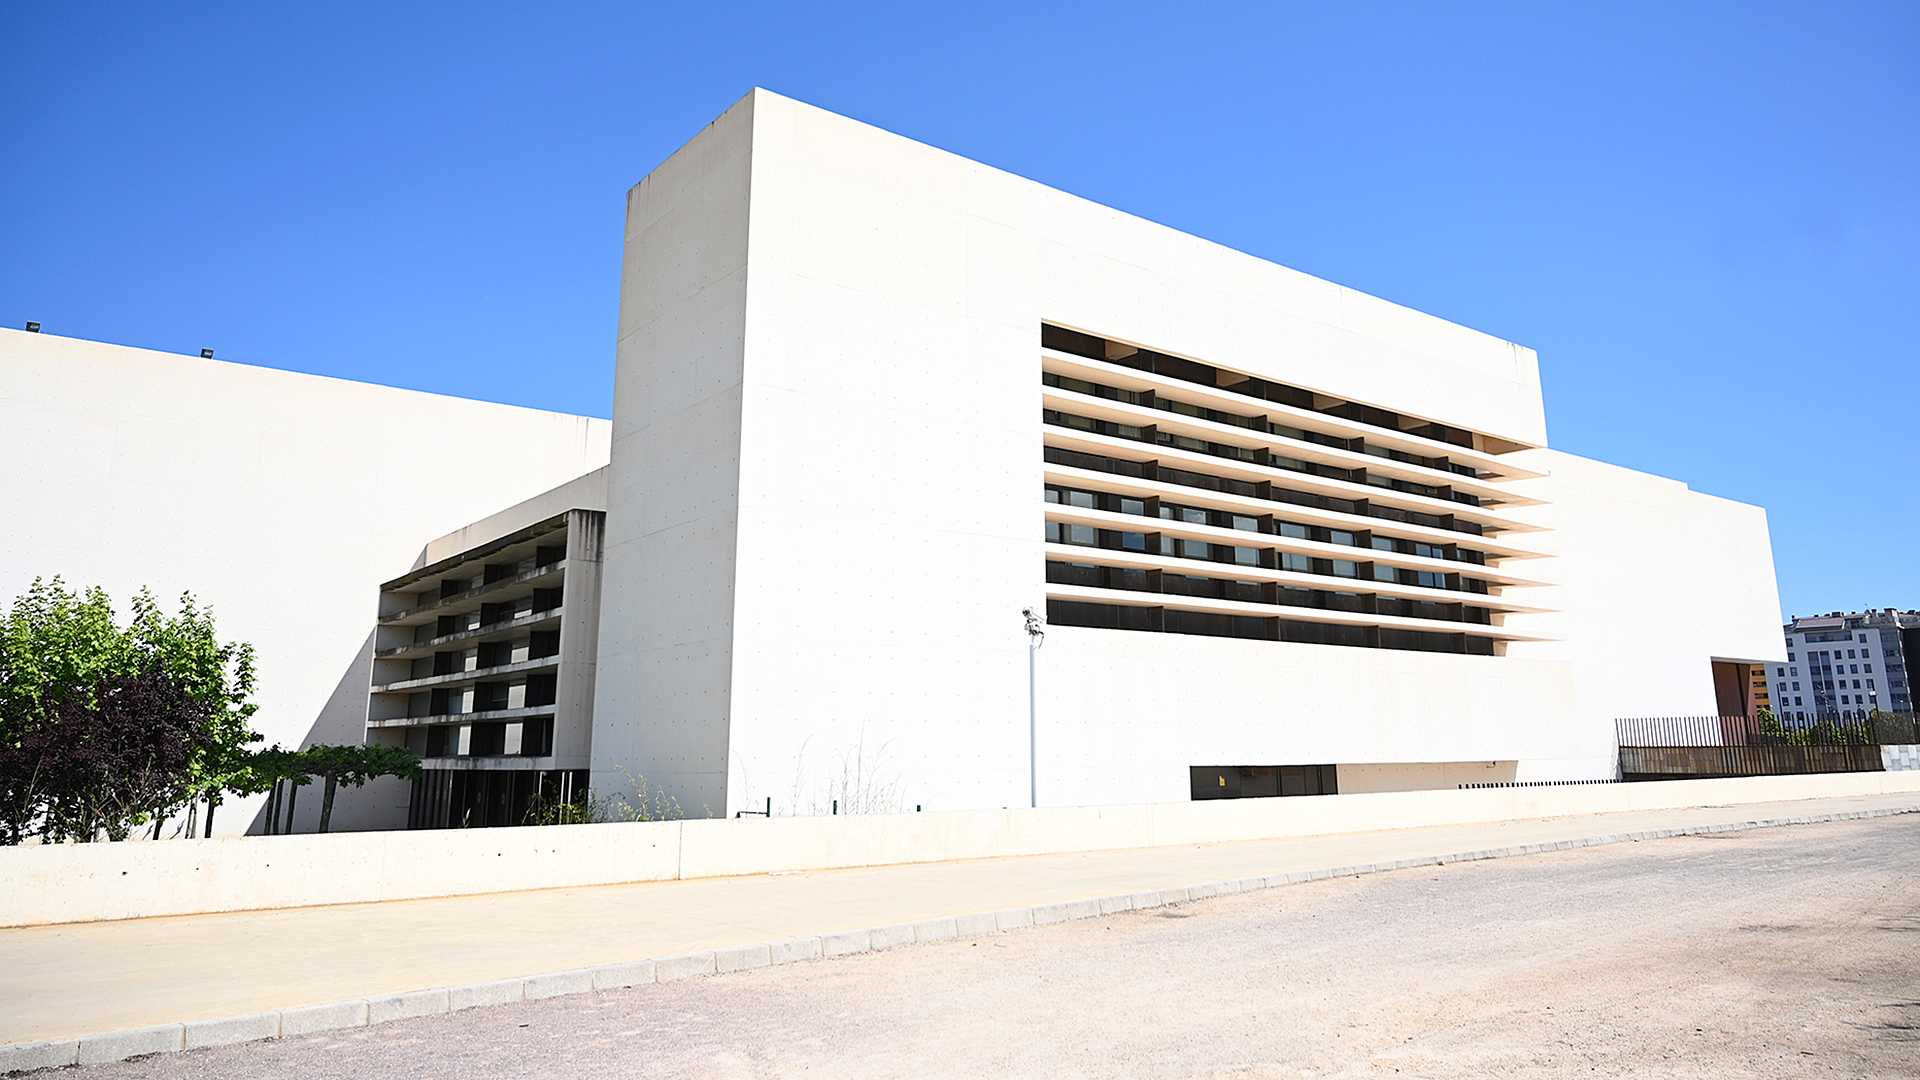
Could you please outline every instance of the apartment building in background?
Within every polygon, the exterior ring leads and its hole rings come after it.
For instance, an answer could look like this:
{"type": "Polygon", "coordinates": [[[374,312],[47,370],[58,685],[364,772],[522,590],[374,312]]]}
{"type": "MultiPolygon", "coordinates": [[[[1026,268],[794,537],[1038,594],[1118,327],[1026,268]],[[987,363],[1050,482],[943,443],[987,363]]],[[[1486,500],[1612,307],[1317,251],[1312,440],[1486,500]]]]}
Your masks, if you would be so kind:
{"type": "Polygon", "coordinates": [[[1887,608],[1795,618],[1783,626],[1787,659],[1771,664],[1773,709],[1782,717],[1797,720],[1860,720],[1875,710],[1900,713],[1915,711],[1912,660],[1920,657],[1920,612],[1887,608]]]}

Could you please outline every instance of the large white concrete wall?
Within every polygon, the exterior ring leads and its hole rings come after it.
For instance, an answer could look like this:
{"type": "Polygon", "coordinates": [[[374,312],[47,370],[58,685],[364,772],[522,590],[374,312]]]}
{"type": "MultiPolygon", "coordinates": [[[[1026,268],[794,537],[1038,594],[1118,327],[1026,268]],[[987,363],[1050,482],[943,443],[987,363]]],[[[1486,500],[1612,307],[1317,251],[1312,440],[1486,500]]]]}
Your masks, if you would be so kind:
{"type": "Polygon", "coordinates": [[[1712,660],[1759,662],[1782,658],[1778,596],[1765,510],[1691,490],[1682,482],[1547,449],[1521,452],[1520,461],[1551,474],[1522,487],[1550,501],[1529,514],[1552,528],[1546,539],[1558,557],[1539,563],[1557,585],[1541,590],[1514,590],[1520,599],[1530,592],[1559,611],[1511,618],[1512,625],[1553,633],[1558,641],[1509,645],[1509,659],[1559,658],[1570,667],[1576,722],[1566,725],[1568,759],[1553,771],[1583,775],[1582,761],[1611,762],[1614,718],[1660,715],[1711,715],[1718,712],[1711,671],[1712,660]]]}
{"type": "MultiPolygon", "coordinates": [[[[1526,762],[1526,779],[1540,779],[1538,763],[1570,757],[1568,718],[1578,710],[1567,663],[1554,659],[1514,659],[1065,627],[1051,629],[1039,657],[1039,790],[1043,805],[1064,805],[1190,798],[1189,766],[1365,763],[1526,762]]],[[[1021,754],[1025,752],[1025,708],[1017,711],[1021,754]]]]}
{"type": "Polygon", "coordinates": [[[734,563],[741,439],[749,180],[755,102],[739,103],[629,192],[618,338],[614,422],[593,743],[594,784],[601,794],[629,794],[640,784],[668,793],[690,814],[724,813],[735,588],[734,563]]]}
{"type": "Polygon", "coordinates": [[[0,927],[405,899],[651,881],[1326,835],[1392,829],[1807,799],[1901,794],[1920,791],[1920,770],[1489,790],[1396,790],[1318,798],[1254,799],[1093,807],[966,811],[851,817],[781,817],[308,836],[238,837],[199,842],[28,846],[0,850],[0,927]]]}
{"type": "MultiPolygon", "coordinates": [[[[1044,606],[1038,329],[1047,320],[1537,446],[1547,440],[1534,352],[765,92],[755,92],[635,191],[641,219],[673,223],[654,239],[629,226],[626,296],[672,332],[638,336],[623,323],[621,386],[670,380],[650,396],[621,391],[609,529],[658,529],[679,521],[641,497],[678,479],[622,479],[624,433],[677,417],[689,385],[717,401],[676,461],[694,485],[735,470],[736,507],[701,502],[716,550],[653,570],[610,548],[607,622],[621,633],[702,645],[615,724],[680,725],[697,716],[701,752],[725,757],[725,813],[773,799],[777,808],[1018,805],[1026,801],[1027,677],[1020,608],[1044,606]],[[706,591],[694,611],[658,606],[672,584],[706,591]],[[646,574],[651,588],[631,595],[612,586],[619,574],[646,574]]],[[[1040,658],[1041,801],[1048,804],[1185,798],[1190,764],[1521,760],[1521,779],[1600,775],[1612,767],[1606,713],[1643,701],[1655,712],[1712,706],[1706,654],[1680,656],[1639,694],[1582,700],[1613,654],[1576,671],[1573,648],[1540,646],[1499,659],[1056,628],[1040,658]]],[[[1762,572],[1752,585],[1687,586],[1691,617],[1739,623],[1737,631],[1699,631],[1699,647],[1721,657],[1754,641],[1773,581],[1763,533],[1738,539],[1719,580],[1762,572]]],[[[1621,636],[1629,597],[1666,609],[1658,589],[1631,589],[1597,608],[1586,639],[1621,636]]],[[[680,773],[682,757],[596,738],[596,769],[616,752],[639,770],[680,773]]],[[[1751,513],[1697,510],[1705,528],[1750,529],[1751,513]]],[[[1584,577],[1552,592],[1583,596],[1605,586],[1584,577]]],[[[1640,636],[1646,649],[1672,647],[1660,634],[1640,636]]],[[[1620,561],[1594,575],[1630,576],[1620,561]]]]}
{"type": "MultiPolygon", "coordinates": [[[[36,576],[60,575],[74,586],[100,585],[122,603],[143,584],[169,604],[184,590],[214,609],[223,635],[252,642],[258,650],[260,708],[254,722],[269,743],[359,742],[362,738],[378,585],[411,568],[427,540],[606,463],[610,428],[599,420],[40,334],[0,330],[0,508],[0,603],[10,602],[36,576]]],[[[339,795],[336,828],[404,825],[405,787],[390,783],[339,795]]],[[[252,824],[259,800],[223,804],[215,828],[226,833],[252,824]]],[[[310,828],[320,800],[310,792],[301,802],[302,828],[310,828]]]]}
{"type": "MultiPolygon", "coordinates": [[[[1546,437],[1533,352],[775,95],[756,94],[729,809],[750,808],[766,797],[803,810],[828,804],[1023,805],[1027,798],[1027,671],[1020,608],[1044,606],[1038,348],[1040,322],[1052,321],[1535,444],[1546,437]]],[[[1569,703],[1565,670],[1552,660],[1496,668],[1494,660],[1067,628],[1053,630],[1040,659],[1040,801],[1050,805],[1187,798],[1189,764],[1458,760],[1545,751],[1534,725],[1569,703]]]]}

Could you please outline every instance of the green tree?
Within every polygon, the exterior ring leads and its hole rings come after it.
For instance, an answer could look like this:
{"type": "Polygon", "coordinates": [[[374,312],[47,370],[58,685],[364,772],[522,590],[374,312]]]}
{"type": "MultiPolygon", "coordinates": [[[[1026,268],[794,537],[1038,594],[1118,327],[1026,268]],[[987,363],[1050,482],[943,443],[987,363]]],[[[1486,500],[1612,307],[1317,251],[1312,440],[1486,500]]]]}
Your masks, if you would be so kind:
{"type": "Polygon", "coordinates": [[[250,700],[256,685],[254,650],[250,644],[220,642],[212,612],[199,609],[190,593],[181,594],[179,614],[170,616],[163,612],[148,590],[142,589],[132,600],[133,615],[127,634],[139,655],[156,658],[162,671],[209,707],[205,741],[189,766],[191,794],[207,802],[205,835],[212,835],[214,812],[225,792],[258,793],[248,789],[248,746],[262,739],[248,724],[258,707],[250,700]]]}
{"type": "Polygon", "coordinates": [[[405,748],[380,745],[316,745],[300,752],[300,765],[311,775],[320,777],[324,784],[318,832],[328,833],[337,789],[341,785],[357,788],[376,778],[388,776],[410,779],[417,777],[421,770],[421,758],[405,748]]]}
{"type": "Polygon", "coordinates": [[[1916,732],[1916,713],[1895,713],[1875,708],[1870,712],[1865,725],[1871,740],[1884,744],[1910,744],[1920,740],[1920,732],[1916,732]]]}
{"type": "Polygon", "coordinates": [[[46,720],[59,702],[71,696],[89,696],[102,678],[137,667],[130,640],[117,625],[111,603],[104,591],[94,587],[81,594],[71,593],[57,577],[50,581],[36,579],[25,593],[17,597],[0,628],[0,743],[16,744],[25,734],[46,720]]]}
{"type": "MultiPolygon", "coordinates": [[[[196,704],[192,712],[199,729],[184,769],[185,783],[153,786],[154,794],[168,801],[145,808],[157,822],[196,798],[209,801],[208,829],[220,792],[232,789],[244,767],[247,745],[260,739],[249,727],[255,678],[252,646],[220,641],[212,615],[183,593],[178,614],[168,614],[144,588],[133,598],[131,619],[125,627],[118,624],[110,598],[98,587],[74,593],[57,577],[35,580],[0,620],[0,751],[17,751],[31,743],[46,746],[46,733],[57,727],[72,736],[71,724],[107,717],[99,709],[102,690],[157,672],[173,690],[196,704]]],[[[30,756],[6,752],[0,762],[0,843],[19,843],[46,816],[46,777],[30,756]]]]}
{"type": "Polygon", "coordinates": [[[155,666],[135,675],[114,675],[99,681],[89,699],[69,695],[54,706],[50,720],[28,734],[17,751],[34,756],[34,771],[51,779],[41,804],[41,834],[51,841],[90,842],[101,836],[122,841],[157,808],[181,805],[191,796],[189,765],[209,741],[208,705],[155,666]]]}
{"type": "Polygon", "coordinates": [[[286,751],[277,745],[248,755],[241,777],[229,790],[243,794],[269,793],[265,810],[267,834],[291,832],[299,788],[312,782],[301,751],[286,751]]]}

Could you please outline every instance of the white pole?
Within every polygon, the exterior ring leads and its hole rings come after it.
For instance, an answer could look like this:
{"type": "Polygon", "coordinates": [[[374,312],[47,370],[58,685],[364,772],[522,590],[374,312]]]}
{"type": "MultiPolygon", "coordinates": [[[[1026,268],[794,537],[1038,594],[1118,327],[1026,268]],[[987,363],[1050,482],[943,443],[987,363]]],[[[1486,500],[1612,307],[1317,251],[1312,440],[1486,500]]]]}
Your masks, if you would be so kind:
{"type": "Polygon", "coordinates": [[[1037,639],[1029,636],[1029,710],[1030,778],[1030,806],[1037,809],[1037,714],[1036,673],[1037,639]]]}
{"type": "Polygon", "coordinates": [[[1043,622],[1031,607],[1022,611],[1029,640],[1029,761],[1030,807],[1037,808],[1037,692],[1036,655],[1044,640],[1043,622]]]}

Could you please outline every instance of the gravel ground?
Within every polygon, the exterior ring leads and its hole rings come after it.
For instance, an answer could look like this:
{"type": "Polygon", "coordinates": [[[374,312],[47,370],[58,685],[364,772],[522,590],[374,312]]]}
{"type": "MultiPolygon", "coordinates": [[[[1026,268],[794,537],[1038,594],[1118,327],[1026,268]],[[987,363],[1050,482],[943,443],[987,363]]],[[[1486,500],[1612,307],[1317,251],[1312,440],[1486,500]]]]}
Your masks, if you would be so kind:
{"type": "Polygon", "coordinates": [[[1920,819],[1910,816],[1631,844],[1322,882],[993,936],[656,986],[457,1013],[346,1032],[173,1055],[82,1070],[86,1080],[272,1078],[524,1077],[582,1079],[651,1077],[1573,1077],[1920,1077],[1920,819]]]}

